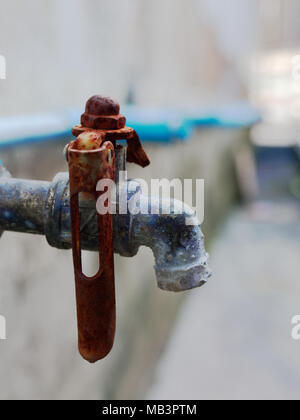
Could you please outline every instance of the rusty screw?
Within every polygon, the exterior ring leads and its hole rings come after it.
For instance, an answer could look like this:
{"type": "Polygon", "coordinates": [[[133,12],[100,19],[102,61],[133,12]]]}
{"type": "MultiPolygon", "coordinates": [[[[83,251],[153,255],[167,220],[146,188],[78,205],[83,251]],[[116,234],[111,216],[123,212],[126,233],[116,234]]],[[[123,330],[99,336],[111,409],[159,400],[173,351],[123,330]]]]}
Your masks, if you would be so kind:
{"type": "Polygon", "coordinates": [[[108,97],[103,97],[99,95],[93,95],[86,103],[85,111],[87,114],[98,115],[118,115],[120,112],[120,107],[119,103],[108,97]]]}
{"type": "Polygon", "coordinates": [[[96,129],[115,130],[119,129],[124,128],[126,123],[126,119],[123,115],[119,114],[120,110],[120,105],[116,102],[110,98],[104,97],[98,95],[94,95],[88,100],[86,104],[85,111],[81,117],[81,124],[86,127],[96,129]]]}

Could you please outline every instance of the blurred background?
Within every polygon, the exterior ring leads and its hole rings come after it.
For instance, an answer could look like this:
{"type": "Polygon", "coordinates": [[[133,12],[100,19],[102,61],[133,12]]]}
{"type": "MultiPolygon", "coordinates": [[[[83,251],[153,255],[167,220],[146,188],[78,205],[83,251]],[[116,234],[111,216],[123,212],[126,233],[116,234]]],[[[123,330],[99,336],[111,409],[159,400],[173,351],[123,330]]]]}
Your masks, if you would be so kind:
{"type": "MultiPolygon", "coordinates": [[[[7,318],[7,340],[0,340],[0,399],[136,399],[145,398],[168,399],[300,398],[300,342],[291,338],[291,318],[300,313],[300,211],[299,131],[300,111],[300,3],[296,0],[151,0],[43,0],[0,0],[0,54],[6,58],[6,80],[0,80],[0,159],[14,177],[51,180],[58,171],[67,171],[61,150],[69,140],[72,125],[78,123],[86,100],[93,94],[108,95],[120,101],[121,111],[138,131],[151,160],[151,166],[144,170],[129,164],[129,176],[147,178],[205,178],[205,219],[203,225],[213,276],[208,284],[200,289],[180,294],[163,292],[157,288],[153,267],[154,261],[150,249],[141,249],[136,257],[128,259],[116,256],[117,330],[115,345],[108,358],[91,366],[77,354],[77,344],[72,253],[51,248],[43,237],[5,232],[0,240],[0,313],[7,318]]],[[[93,264],[96,256],[90,253],[85,256],[88,264],[93,264]]]]}

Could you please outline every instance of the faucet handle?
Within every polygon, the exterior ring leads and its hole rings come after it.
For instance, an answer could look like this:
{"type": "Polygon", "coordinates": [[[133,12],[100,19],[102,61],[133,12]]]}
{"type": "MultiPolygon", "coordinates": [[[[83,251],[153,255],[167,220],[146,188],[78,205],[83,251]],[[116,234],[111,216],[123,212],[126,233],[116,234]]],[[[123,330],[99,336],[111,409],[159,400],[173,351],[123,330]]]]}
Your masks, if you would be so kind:
{"type": "Polygon", "coordinates": [[[92,277],[86,277],[82,271],[80,230],[79,193],[83,194],[85,198],[97,200],[100,195],[96,190],[98,181],[105,178],[115,180],[115,150],[117,140],[126,140],[128,145],[127,152],[127,161],[136,163],[144,167],[151,164],[134,129],[126,126],[126,118],[119,113],[120,109],[119,104],[111,99],[96,95],[87,100],[85,112],[81,117],[81,125],[74,126],[71,133],[78,138],[67,145],[64,152],[69,166],[71,223],[73,259],[75,277],[77,312],[79,352],[87,361],[94,362],[106,356],[112,348],[115,331],[115,300],[114,277],[113,244],[112,215],[108,212],[103,215],[98,214],[98,241],[100,265],[98,273],[92,277]]]}
{"type": "Polygon", "coordinates": [[[93,277],[88,277],[82,272],[80,218],[79,205],[79,195],[82,194],[87,199],[95,200],[95,204],[101,193],[96,190],[97,182],[104,178],[114,180],[115,164],[114,147],[112,143],[107,141],[100,145],[103,138],[100,134],[91,132],[80,136],[69,144],[67,148],[67,157],[69,168],[70,190],[70,200],[72,243],[76,296],[78,335],[78,348],[82,357],[92,363],[105,357],[111,350],[114,340],[116,319],[114,275],[112,216],[109,212],[103,215],[97,214],[98,222],[99,270],[93,277]]]}

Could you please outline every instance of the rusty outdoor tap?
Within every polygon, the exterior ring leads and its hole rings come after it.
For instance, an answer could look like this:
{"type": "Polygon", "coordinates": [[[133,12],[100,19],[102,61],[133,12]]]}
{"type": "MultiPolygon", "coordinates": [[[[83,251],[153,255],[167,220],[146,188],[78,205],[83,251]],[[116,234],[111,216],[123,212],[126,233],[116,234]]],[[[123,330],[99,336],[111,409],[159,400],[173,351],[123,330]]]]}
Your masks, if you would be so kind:
{"type": "Polygon", "coordinates": [[[116,141],[121,138],[125,138],[128,143],[127,156],[132,161],[144,167],[150,163],[149,159],[144,151],[137,134],[133,129],[125,126],[126,118],[119,114],[120,108],[119,104],[111,99],[96,95],[90,98],[86,104],[85,112],[81,117],[81,125],[73,128],[73,134],[78,138],[69,144],[66,155],[69,167],[70,197],[71,224],[73,257],[76,292],[78,332],[78,345],[81,356],[89,361],[94,362],[106,356],[112,348],[115,332],[115,322],[116,318],[115,309],[114,265],[113,254],[113,223],[112,216],[109,212],[97,215],[98,229],[99,270],[95,276],[87,278],[82,271],[81,250],[81,239],[79,199],[79,194],[82,193],[86,199],[92,199],[95,207],[97,199],[101,195],[97,190],[97,183],[103,179],[115,180],[115,155],[116,141]]]}
{"type": "MultiPolygon", "coordinates": [[[[5,230],[32,233],[45,235],[50,245],[61,249],[73,249],[73,255],[76,291],[79,351],[86,360],[93,362],[102,358],[109,352],[113,344],[115,329],[115,302],[113,252],[126,257],[134,257],[141,245],[152,248],[155,260],[155,269],[158,285],[161,289],[176,292],[191,289],[203,285],[211,275],[207,264],[208,256],[205,250],[202,231],[193,211],[181,202],[172,199],[170,214],[151,214],[150,208],[155,199],[158,209],[164,206],[164,201],[142,195],[139,182],[135,180],[125,181],[119,179],[119,173],[126,170],[126,161],[133,162],[145,168],[150,162],[134,129],[126,126],[126,118],[120,114],[120,105],[113,100],[96,95],[90,98],[81,117],[81,124],[74,127],[72,131],[75,138],[65,149],[70,173],[58,173],[52,182],[26,180],[11,178],[8,172],[0,167],[0,233],[5,230]],[[118,186],[117,190],[122,192],[128,207],[131,199],[136,197],[137,213],[98,214],[95,202],[103,193],[96,190],[96,183],[103,178],[114,180],[118,186]],[[98,273],[90,279],[82,273],[81,258],[81,249],[98,252],[100,261],[98,273]],[[194,224],[187,226],[185,222],[187,217],[193,219],[194,224]],[[118,144],[118,140],[127,140],[127,147],[118,144]],[[184,209],[181,213],[177,211],[180,207],[184,209]],[[142,212],[149,205],[149,211],[142,212]]],[[[120,196],[116,195],[118,209],[120,196]]]]}

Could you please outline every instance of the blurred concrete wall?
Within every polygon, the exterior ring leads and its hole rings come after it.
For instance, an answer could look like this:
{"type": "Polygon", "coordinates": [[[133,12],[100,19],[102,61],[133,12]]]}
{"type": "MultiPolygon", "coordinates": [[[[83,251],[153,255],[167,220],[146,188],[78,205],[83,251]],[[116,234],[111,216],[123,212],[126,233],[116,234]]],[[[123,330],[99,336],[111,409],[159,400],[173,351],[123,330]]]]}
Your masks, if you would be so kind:
{"type": "Polygon", "coordinates": [[[83,104],[88,96],[97,92],[115,97],[121,101],[125,100],[129,88],[134,87],[139,103],[160,103],[203,102],[220,100],[225,94],[233,96],[241,94],[241,86],[235,67],[235,60],[255,46],[256,23],[259,11],[255,8],[256,1],[242,0],[244,7],[236,7],[236,2],[232,2],[232,16],[227,7],[225,14],[219,14],[225,7],[202,0],[154,0],[150,2],[143,0],[89,0],[46,0],[42,2],[37,0],[0,0],[0,51],[7,59],[7,79],[0,82],[0,115],[39,111],[83,104]],[[242,23],[233,30],[232,20],[242,23]],[[243,25],[250,15],[252,24],[243,25]],[[245,36],[235,36],[244,30],[245,36]],[[237,49],[237,39],[241,40],[237,49]]]}
{"type": "Polygon", "coordinates": [[[243,57],[260,48],[275,48],[299,45],[300,35],[298,21],[300,8],[298,0],[229,0],[222,2],[215,0],[154,0],[150,2],[145,0],[43,0],[0,0],[0,51],[7,59],[7,80],[0,83],[0,115],[55,109],[70,105],[82,105],[88,96],[97,92],[110,95],[124,101],[130,87],[134,87],[139,103],[169,103],[218,101],[227,97],[236,97],[244,94],[244,85],[239,73],[239,64],[243,57]]]}

